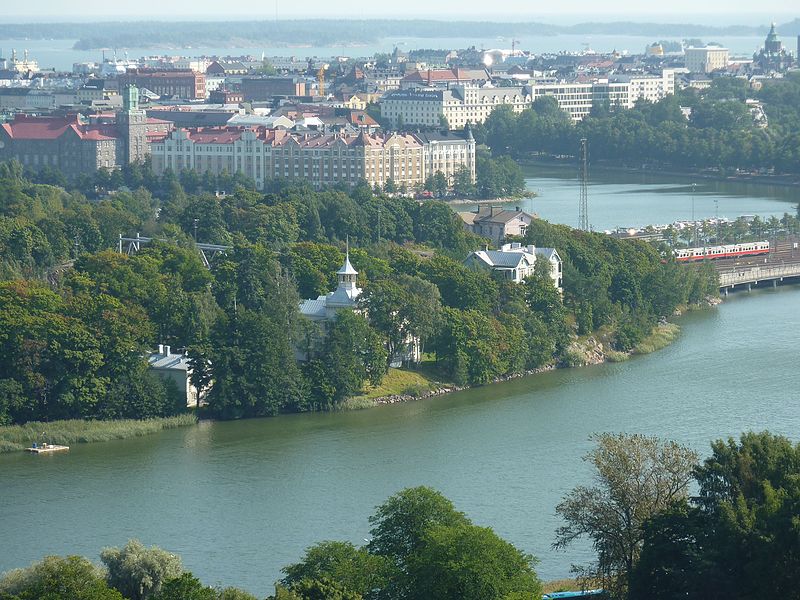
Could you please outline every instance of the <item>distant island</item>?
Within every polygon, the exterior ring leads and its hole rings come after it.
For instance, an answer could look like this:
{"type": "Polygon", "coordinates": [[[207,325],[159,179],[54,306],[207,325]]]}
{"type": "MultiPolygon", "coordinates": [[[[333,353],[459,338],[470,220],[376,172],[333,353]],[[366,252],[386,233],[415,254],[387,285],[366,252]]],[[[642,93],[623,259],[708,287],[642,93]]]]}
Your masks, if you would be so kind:
{"type": "MultiPolygon", "coordinates": [[[[307,19],[302,20],[218,21],[196,21],[170,22],[168,28],[158,21],[101,22],[88,29],[85,23],[56,23],[2,24],[5,39],[76,39],[75,50],[114,48],[160,46],[185,47],[196,45],[201,39],[205,44],[230,45],[264,44],[274,46],[327,46],[365,44],[389,37],[452,38],[486,39],[492,37],[576,35],[620,35],[633,34],[661,39],[666,37],[731,36],[764,35],[769,25],[716,27],[706,25],[620,22],[598,23],[590,22],[564,26],[535,22],[496,23],[481,21],[307,19]]],[[[800,35],[800,18],[777,28],[782,35],[800,35]]]]}

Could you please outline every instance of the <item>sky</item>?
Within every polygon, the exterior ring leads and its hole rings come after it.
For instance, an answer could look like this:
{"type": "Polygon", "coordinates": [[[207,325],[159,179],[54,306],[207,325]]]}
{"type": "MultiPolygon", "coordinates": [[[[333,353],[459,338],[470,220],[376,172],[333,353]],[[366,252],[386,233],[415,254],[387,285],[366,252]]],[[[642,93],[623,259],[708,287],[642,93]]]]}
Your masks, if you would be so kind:
{"type": "Polygon", "coordinates": [[[663,3],[634,0],[619,0],[606,12],[598,12],[598,0],[560,0],[553,2],[538,0],[505,0],[499,3],[488,0],[391,0],[251,0],[243,2],[220,2],[216,0],[170,0],[163,2],[132,3],[103,0],[27,0],[23,2],[6,2],[0,22],[87,21],[106,19],[162,19],[177,20],[267,18],[282,18],[417,18],[454,19],[529,20],[562,24],[585,21],[642,20],[724,25],[766,23],[770,21],[786,22],[800,16],[800,7],[797,0],[762,0],[757,4],[759,13],[754,14],[751,0],[670,0],[668,12],[663,3]]]}

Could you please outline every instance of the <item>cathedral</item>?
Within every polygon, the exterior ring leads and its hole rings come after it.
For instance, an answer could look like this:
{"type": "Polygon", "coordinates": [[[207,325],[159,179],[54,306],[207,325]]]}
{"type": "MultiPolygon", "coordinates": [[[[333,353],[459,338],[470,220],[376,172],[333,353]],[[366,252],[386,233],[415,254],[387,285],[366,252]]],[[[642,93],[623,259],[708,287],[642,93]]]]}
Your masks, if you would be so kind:
{"type": "Polygon", "coordinates": [[[791,53],[784,48],[781,41],[776,32],[776,24],[772,23],[771,28],[765,40],[764,46],[759,52],[754,55],[754,67],[764,73],[778,73],[786,71],[794,62],[791,53]]]}

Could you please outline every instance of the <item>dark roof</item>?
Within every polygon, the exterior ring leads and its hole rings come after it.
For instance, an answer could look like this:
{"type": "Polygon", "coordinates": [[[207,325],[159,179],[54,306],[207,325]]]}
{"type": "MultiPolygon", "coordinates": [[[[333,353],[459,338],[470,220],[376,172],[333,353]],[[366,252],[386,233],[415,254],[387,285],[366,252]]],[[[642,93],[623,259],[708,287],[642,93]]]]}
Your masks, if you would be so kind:
{"type": "Polygon", "coordinates": [[[505,252],[492,250],[483,251],[490,260],[491,260],[493,265],[499,267],[506,267],[513,268],[517,267],[524,258],[524,254],[520,252],[505,252]]]}
{"type": "Polygon", "coordinates": [[[520,215],[525,214],[524,211],[515,211],[503,210],[492,215],[488,214],[488,213],[476,215],[474,222],[484,222],[507,223],[520,215]]]}

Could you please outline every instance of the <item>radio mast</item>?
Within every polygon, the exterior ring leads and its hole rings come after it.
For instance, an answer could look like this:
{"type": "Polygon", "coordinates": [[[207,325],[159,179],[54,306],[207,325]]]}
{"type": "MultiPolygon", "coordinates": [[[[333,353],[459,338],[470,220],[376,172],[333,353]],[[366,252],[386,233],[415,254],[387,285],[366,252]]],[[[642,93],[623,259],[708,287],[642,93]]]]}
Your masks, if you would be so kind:
{"type": "Polygon", "coordinates": [[[579,221],[578,228],[585,231],[589,231],[588,204],[588,168],[587,145],[587,140],[584,138],[580,140],[581,144],[580,153],[580,174],[581,180],[580,189],[579,212],[579,221]]]}

